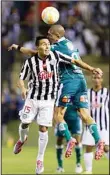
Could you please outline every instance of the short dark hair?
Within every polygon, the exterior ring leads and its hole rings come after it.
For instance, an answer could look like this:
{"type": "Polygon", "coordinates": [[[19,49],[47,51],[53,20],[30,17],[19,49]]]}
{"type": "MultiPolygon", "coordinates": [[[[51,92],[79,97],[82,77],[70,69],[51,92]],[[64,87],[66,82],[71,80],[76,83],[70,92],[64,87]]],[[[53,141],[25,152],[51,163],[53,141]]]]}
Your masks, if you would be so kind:
{"type": "Polygon", "coordinates": [[[36,38],[35,45],[38,46],[39,45],[39,41],[43,39],[48,39],[47,36],[39,36],[37,37],[36,38]]]}

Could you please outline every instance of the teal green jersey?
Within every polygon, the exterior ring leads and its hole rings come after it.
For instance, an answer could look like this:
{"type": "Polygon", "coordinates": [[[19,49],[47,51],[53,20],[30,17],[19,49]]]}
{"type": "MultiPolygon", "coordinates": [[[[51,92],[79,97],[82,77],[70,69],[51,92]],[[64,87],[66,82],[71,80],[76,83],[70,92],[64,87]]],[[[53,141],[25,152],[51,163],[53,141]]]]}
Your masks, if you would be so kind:
{"type": "MultiPolygon", "coordinates": [[[[75,59],[81,59],[79,55],[79,53],[78,49],[74,49],[72,42],[67,39],[64,37],[62,37],[59,41],[51,46],[51,50],[54,51],[55,51],[55,50],[60,52],[66,55],[73,57],[75,59]]],[[[70,63],[66,63],[62,61],[59,64],[59,73],[61,80],[63,75],[63,78],[68,78],[74,76],[74,73],[77,73],[83,75],[81,68],[75,65],[69,64],[70,63]]]]}

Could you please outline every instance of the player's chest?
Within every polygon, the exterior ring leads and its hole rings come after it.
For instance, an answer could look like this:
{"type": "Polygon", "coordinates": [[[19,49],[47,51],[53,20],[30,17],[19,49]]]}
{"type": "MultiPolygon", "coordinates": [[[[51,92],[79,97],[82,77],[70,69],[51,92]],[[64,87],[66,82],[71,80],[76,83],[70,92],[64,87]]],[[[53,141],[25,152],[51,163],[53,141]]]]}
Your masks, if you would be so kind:
{"type": "Polygon", "coordinates": [[[92,97],[90,99],[91,108],[100,108],[105,105],[107,100],[107,96],[103,94],[100,92],[98,93],[94,92],[93,94],[92,92],[92,97]]]}
{"type": "Polygon", "coordinates": [[[37,61],[32,63],[32,69],[33,67],[32,73],[33,73],[35,77],[37,77],[40,81],[48,79],[51,79],[55,73],[56,69],[56,60],[54,59],[49,60],[51,59],[49,59],[45,59],[47,60],[37,60],[37,61]]]}

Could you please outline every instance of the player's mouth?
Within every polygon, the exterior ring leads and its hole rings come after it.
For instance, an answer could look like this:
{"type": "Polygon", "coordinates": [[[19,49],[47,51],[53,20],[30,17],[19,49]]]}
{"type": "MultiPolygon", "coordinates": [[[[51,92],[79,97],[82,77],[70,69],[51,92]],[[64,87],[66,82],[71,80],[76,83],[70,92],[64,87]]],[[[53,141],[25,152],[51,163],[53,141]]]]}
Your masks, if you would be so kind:
{"type": "Polygon", "coordinates": [[[47,50],[45,50],[45,54],[48,55],[50,51],[49,49],[47,50]]]}

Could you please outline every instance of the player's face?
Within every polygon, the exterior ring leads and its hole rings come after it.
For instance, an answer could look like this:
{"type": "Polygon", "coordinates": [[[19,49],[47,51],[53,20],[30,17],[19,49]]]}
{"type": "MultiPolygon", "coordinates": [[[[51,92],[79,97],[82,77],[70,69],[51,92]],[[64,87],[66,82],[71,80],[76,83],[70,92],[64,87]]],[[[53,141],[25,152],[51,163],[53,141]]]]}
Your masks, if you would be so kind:
{"type": "Polygon", "coordinates": [[[102,85],[103,80],[101,76],[100,78],[100,75],[93,75],[92,80],[95,86],[99,86],[102,85]]]}
{"type": "Polygon", "coordinates": [[[39,41],[39,45],[37,49],[38,49],[38,53],[40,53],[40,55],[44,56],[48,56],[50,52],[50,43],[48,39],[43,39],[39,41]]]}
{"type": "Polygon", "coordinates": [[[54,42],[58,41],[58,38],[54,31],[51,29],[49,29],[48,34],[47,36],[51,44],[56,43],[54,42]]]}

